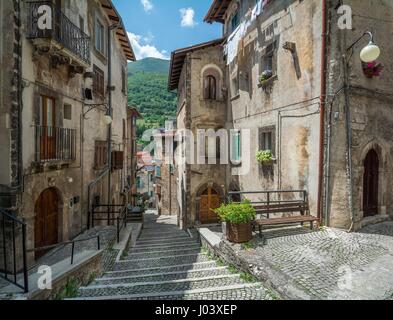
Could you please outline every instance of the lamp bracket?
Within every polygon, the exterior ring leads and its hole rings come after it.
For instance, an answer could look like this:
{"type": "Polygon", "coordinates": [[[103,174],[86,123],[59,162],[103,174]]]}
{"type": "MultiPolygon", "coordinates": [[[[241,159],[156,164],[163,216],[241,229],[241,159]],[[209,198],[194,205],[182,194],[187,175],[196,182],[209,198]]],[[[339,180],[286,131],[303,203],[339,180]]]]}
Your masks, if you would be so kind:
{"type": "Polygon", "coordinates": [[[109,107],[108,104],[104,103],[99,103],[101,104],[84,104],[84,107],[87,107],[87,109],[83,114],[84,119],[87,119],[86,116],[88,113],[95,109],[98,109],[107,112],[109,111],[109,107]]]}

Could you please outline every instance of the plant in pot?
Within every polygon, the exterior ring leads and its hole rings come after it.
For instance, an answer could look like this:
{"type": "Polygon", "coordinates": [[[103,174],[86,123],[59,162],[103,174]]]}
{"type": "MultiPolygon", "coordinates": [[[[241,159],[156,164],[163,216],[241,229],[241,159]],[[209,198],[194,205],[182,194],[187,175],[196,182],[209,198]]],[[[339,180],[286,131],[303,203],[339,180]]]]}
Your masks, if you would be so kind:
{"type": "Polygon", "coordinates": [[[257,161],[263,165],[266,166],[266,165],[270,165],[273,163],[274,159],[274,158],[273,154],[271,150],[261,150],[257,152],[256,157],[257,161]]]}
{"type": "Polygon", "coordinates": [[[262,84],[266,81],[270,79],[273,75],[273,71],[271,70],[265,70],[261,75],[259,81],[260,79],[260,84],[262,84]]]}
{"type": "Polygon", "coordinates": [[[213,211],[219,216],[221,221],[226,223],[227,233],[227,238],[230,242],[237,243],[242,243],[249,242],[252,238],[252,222],[256,216],[256,212],[252,205],[251,205],[250,201],[246,200],[241,203],[234,203],[224,204],[219,208],[213,211]]]}

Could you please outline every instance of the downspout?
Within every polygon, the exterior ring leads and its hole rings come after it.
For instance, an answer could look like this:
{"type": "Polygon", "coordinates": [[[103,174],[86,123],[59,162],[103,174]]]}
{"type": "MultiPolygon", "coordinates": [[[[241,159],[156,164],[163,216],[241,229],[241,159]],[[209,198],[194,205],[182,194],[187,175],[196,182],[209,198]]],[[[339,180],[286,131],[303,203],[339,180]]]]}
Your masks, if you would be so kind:
{"type": "Polygon", "coordinates": [[[321,84],[320,107],[320,136],[319,167],[318,194],[317,215],[320,225],[323,221],[322,210],[322,204],[324,165],[324,158],[325,126],[325,114],[326,92],[326,64],[327,56],[326,52],[327,24],[327,0],[322,0],[322,34],[321,57],[321,84]]]}

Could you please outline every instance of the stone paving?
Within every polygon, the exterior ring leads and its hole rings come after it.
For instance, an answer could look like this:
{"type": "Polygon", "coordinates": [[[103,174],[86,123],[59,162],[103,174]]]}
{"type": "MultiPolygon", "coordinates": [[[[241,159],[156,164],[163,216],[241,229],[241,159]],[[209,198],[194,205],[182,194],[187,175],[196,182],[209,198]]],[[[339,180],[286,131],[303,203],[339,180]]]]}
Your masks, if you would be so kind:
{"type": "MultiPolygon", "coordinates": [[[[280,292],[285,292],[285,282],[279,281],[278,278],[286,279],[296,287],[292,292],[300,298],[311,299],[328,299],[332,300],[341,299],[361,300],[365,299],[376,300],[392,299],[393,295],[393,222],[388,222],[368,227],[357,233],[348,233],[344,231],[335,229],[325,229],[313,232],[300,227],[292,227],[269,230],[265,231],[266,243],[257,236],[245,247],[224,242],[226,248],[230,247],[232,251],[238,259],[249,265],[255,275],[266,272],[266,267],[271,269],[269,282],[280,292]],[[295,293],[296,289],[302,292],[295,293]],[[274,275],[278,275],[276,280],[274,275]]],[[[221,235],[219,229],[215,229],[216,233],[221,235]]]]}
{"type": "Polygon", "coordinates": [[[175,217],[159,217],[153,214],[148,214],[143,230],[135,246],[129,249],[128,253],[115,263],[112,269],[88,286],[79,289],[78,300],[119,300],[216,300],[220,299],[237,300],[267,300],[276,299],[277,295],[263,287],[261,283],[221,264],[213,259],[210,254],[202,249],[198,238],[190,237],[190,233],[177,229],[175,217]]]}

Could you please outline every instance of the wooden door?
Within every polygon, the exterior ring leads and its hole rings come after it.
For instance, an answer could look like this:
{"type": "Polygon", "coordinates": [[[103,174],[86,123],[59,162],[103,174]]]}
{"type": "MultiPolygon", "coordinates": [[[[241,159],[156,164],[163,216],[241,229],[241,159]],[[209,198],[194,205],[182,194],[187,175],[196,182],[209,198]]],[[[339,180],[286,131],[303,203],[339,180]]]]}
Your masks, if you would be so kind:
{"type": "Polygon", "coordinates": [[[56,152],[56,134],[55,123],[56,119],[55,112],[55,99],[45,96],[41,96],[40,99],[40,160],[55,160],[56,152]]]}
{"type": "MultiPolygon", "coordinates": [[[[46,189],[41,195],[37,201],[35,207],[35,212],[36,216],[35,223],[35,248],[39,248],[53,245],[58,243],[58,225],[59,207],[59,203],[57,193],[55,189],[46,189]]],[[[37,259],[44,255],[47,251],[43,250],[43,251],[36,252],[35,257],[37,259]]]]}
{"type": "Polygon", "coordinates": [[[216,209],[220,207],[220,198],[218,194],[214,189],[210,188],[209,188],[201,195],[200,204],[200,222],[203,224],[216,223],[219,221],[218,216],[212,210],[216,209]]]}
{"type": "Polygon", "coordinates": [[[377,154],[375,150],[371,150],[368,154],[365,160],[364,165],[365,172],[364,170],[363,203],[363,209],[365,217],[377,215],[378,213],[378,205],[379,171],[379,159],[377,154]]]}

